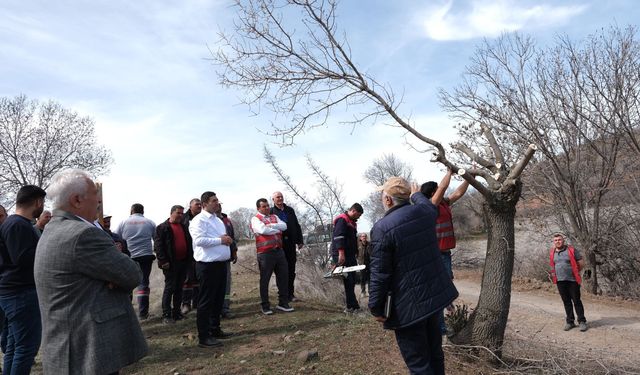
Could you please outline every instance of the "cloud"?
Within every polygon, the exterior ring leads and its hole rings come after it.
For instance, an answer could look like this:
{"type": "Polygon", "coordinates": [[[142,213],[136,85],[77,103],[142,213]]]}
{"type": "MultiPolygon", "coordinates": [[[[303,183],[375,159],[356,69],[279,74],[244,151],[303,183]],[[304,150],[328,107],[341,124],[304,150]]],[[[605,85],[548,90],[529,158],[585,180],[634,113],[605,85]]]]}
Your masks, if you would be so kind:
{"type": "Polygon", "coordinates": [[[427,9],[423,23],[424,31],[429,38],[440,41],[463,40],[484,37],[495,37],[504,32],[516,31],[527,27],[538,28],[564,24],[587,9],[588,5],[571,5],[561,6],[546,4],[525,5],[522,1],[510,0],[473,0],[462,9],[454,6],[454,0],[446,0],[443,4],[427,9]]]}

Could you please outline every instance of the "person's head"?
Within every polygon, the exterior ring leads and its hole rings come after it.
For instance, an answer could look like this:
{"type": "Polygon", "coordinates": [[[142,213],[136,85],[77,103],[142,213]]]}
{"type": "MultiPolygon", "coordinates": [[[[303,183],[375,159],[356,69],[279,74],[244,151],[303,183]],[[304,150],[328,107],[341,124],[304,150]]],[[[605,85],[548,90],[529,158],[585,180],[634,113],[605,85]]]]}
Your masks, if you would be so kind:
{"type": "Polygon", "coordinates": [[[277,191],[272,194],[272,199],[273,203],[275,206],[282,207],[282,206],[284,202],[283,195],[281,192],[277,191]]]}
{"type": "Polygon", "coordinates": [[[4,206],[0,205],[0,225],[4,222],[7,216],[7,214],[6,210],[4,206]]]}
{"type": "Polygon", "coordinates": [[[268,202],[266,198],[259,198],[256,202],[256,207],[258,212],[263,215],[268,215],[269,213],[270,207],[268,202]]]}
{"type": "Polygon", "coordinates": [[[47,194],[42,188],[34,185],[25,185],[19,189],[16,198],[16,212],[21,212],[19,213],[32,219],[40,216],[44,209],[44,201],[47,194]]]}
{"type": "Polygon", "coordinates": [[[385,211],[395,206],[402,205],[408,203],[411,193],[411,188],[408,182],[403,177],[390,177],[384,184],[381,189],[382,191],[382,201],[385,211]]]}
{"type": "Polygon", "coordinates": [[[209,191],[202,193],[201,198],[202,208],[206,211],[211,214],[215,214],[219,209],[219,201],[215,193],[210,191],[209,191]]]}
{"type": "Polygon", "coordinates": [[[97,188],[95,184],[87,172],[79,169],[65,169],[55,174],[48,189],[48,193],[53,203],[53,208],[64,210],[82,218],[90,222],[95,222],[97,215],[97,210],[100,203],[97,188]]]}
{"type": "Polygon", "coordinates": [[[368,239],[367,238],[367,234],[363,232],[358,235],[359,241],[363,242],[361,243],[366,243],[368,239]]]}
{"type": "Polygon", "coordinates": [[[348,209],[347,214],[352,220],[356,221],[363,213],[363,208],[359,203],[355,203],[348,209]]]}
{"type": "Polygon", "coordinates": [[[201,200],[197,198],[193,198],[189,203],[189,209],[192,215],[194,215],[194,216],[198,214],[202,211],[202,205],[201,200]]]}
{"type": "Polygon", "coordinates": [[[110,231],[111,221],[112,216],[104,216],[103,219],[103,228],[108,231],[110,231]]]}
{"type": "Polygon", "coordinates": [[[144,214],[144,207],[142,204],[138,203],[134,203],[131,207],[131,211],[130,209],[131,214],[144,214]]]}
{"type": "Polygon", "coordinates": [[[565,242],[565,238],[563,234],[561,233],[555,233],[553,236],[553,243],[555,248],[560,249],[564,246],[565,242]]]}
{"type": "Polygon", "coordinates": [[[437,183],[433,181],[428,181],[421,185],[420,192],[426,196],[427,198],[431,199],[435,193],[438,187],[437,183]]]}
{"type": "Polygon", "coordinates": [[[175,205],[171,207],[169,222],[172,223],[180,223],[182,220],[184,213],[184,207],[180,205],[175,205]]]}
{"type": "Polygon", "coordinates": [[[44,210],[38,218],[36,224],[40,229],[44,229],[44,228],[48,223],[50,220],[52,216],[50,211],[46,210],[44,210]]]}

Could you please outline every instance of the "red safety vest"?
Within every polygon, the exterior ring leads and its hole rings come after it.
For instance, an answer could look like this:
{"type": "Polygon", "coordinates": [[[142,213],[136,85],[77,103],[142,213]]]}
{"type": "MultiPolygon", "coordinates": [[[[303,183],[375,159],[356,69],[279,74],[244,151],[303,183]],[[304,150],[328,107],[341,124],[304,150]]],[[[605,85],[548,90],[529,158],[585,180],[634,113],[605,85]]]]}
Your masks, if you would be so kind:
{"type": "Polygon", "coordinates": [[[439,212],[436,221],[436,233],[438,241],[438,244],[440,251],[444,252],[449,250],[455,248],[456,244],[452,219],[451,209],[448,203],[444,200],[442,200],[438,207],[439,212]]]}
{"type": "MultiPolygon", "coordinates": [[[[580,285],[581,283],[581,278],[579,270],[578,264],[575,258],[575,252],[574,247],[567,245],[567,249],[569,256],[572,272],[576,281],[580,285]]],[[[555,263],[554,259],[555,255],[555,248],[551,248],[550,253],[550,258],[551,274],[553,283],[557,285],[557,278],[555,270],[555,263]]]]}
{"type": "MultiPolygon", "coordinates": [[[[264,253],[273,249],[283,249],[282,237],[281,233],[273,235],[269,235],[259,234],[255,233],[255,236],[257,253],[264,253]]],[[[268,224],[277,223],[277,216],[272,214],[267,216],[257,213],[256,217],[266,225],[268,224]]]]}

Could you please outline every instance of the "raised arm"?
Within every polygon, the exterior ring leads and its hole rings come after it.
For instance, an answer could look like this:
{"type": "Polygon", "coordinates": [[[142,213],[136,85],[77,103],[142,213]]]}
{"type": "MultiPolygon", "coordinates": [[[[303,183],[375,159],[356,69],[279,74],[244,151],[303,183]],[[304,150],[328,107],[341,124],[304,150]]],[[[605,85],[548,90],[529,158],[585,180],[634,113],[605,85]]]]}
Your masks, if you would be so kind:
{"type": "Polygon", "coordinates": [[[465,179],[452,194],[448,197],[449,203],[450,204],[452,204],[463,196],[467,190],[469,184],[465,179]]]}
{"type": "Polygon", "coordinates": [[[439,185],[436,191],[432,197],[431,200],[434,205],[438,206],[441,202],[444,197],[444,195],[449,186],[452,174],[452,172],[449,168],[439,185]]]}

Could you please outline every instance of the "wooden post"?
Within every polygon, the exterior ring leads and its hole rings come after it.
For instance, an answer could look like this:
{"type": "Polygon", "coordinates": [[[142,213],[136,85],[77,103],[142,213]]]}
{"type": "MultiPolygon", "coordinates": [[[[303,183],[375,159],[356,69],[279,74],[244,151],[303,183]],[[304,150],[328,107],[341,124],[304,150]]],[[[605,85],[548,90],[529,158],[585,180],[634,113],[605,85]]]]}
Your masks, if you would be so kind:
{"type": "Polygon", "coordinates": [[[103,202],[102,183],[98,182],[96,182],[96,186],[98,194],[98,202],[99,202],[97,210],[97,218],[100,224],[100,225],[104,227],[103,204],[103,202]]]}

